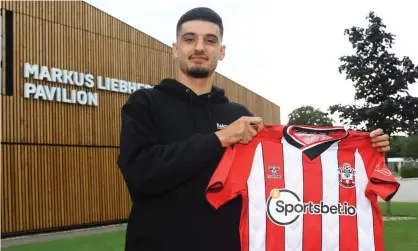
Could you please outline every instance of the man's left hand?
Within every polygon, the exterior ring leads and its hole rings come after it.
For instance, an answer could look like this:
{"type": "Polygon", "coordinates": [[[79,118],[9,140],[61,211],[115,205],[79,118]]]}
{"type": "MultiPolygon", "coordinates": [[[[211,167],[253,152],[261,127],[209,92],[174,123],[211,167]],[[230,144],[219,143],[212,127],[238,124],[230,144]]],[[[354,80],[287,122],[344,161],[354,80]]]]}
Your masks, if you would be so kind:
{"type": "Polygon", "coordinates": [[[387,134],[383,134],[383,130],[379,128],[375,130],[370,133],[370,136],[372,140],[372,146],[376,148],[380,152],[389,152],[390,150],[389,141],[389,137],[387,134]]]}

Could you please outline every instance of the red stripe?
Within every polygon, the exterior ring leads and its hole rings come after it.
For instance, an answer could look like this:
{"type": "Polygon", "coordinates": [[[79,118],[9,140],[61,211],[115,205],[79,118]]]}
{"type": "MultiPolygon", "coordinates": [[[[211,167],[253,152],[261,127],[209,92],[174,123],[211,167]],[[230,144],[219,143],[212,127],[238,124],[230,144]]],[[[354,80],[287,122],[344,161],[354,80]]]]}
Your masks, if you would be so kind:
{"type": "MultiPolygon", "coordinates": [[[[248,216],[249,218],[248,206],[243,206],[241,214],[240,223],[240,234],[241,242],[242,248],[241,246],[241,251],[249,251],[249,225],[248,216]]],[[[242,194],[242,205],[248,205],[249,202],[248,197],[248,191],[249,190],[245,189],[242,194]]]]}
{"type": "MultiPolygon", "coordinates": [[[[303,169],[304,195],[303,202],[307,203],[311,202],[319,205],[322,200],[322,185],[323,187],[322,178],[322,169],[321,158],[319,157],[311,161],[307,156],[303,154],[303,169]]],[[[308,211],[304,216],[303,221],[303,250],[307,251],[310,250],[316,250],[320,251],[322,247],[322,214],[312,214],[308,211]]]]}
{"type": "Polygon", "coordinates": [[[372,202],[373,218],[374,241],[375,245],[375,250],[373,251],[384,251],[383,229],[383,224],[382,215],[380,211],[379,205],[377,201],[377,198],[374,198],[372,202]]]}
{"type": "MultiPolygon", "coordinates": [[[[373,223],[374,241],[375,247],[374,251],[384,251],[383,228],[384,227],[382,218],[382,214],[379,207],[378,202],[377,196],[374,194],[370,194],[367,196],[371,203],[373,218],[373,223]]],[[[365,165],[367,175],[369,181],[373,173],[373,171],[376,165],[376,161],[371,161],[373,158],[373,151],[366,151],[364,148],[359,150],[365,165]]]]}
{"type": "MultiPolygon", "coordinates": [[[[340,250],[358,250],[358,235],[357,216],[353,216],[339,215],[340,241],[340,250]]],[[[338,158],[338,167],[342,167],[344,164],[348,164],[351,168],[355,168],[355,156],[354,158],[355,148],[351,146],[343,140],[339,143],[338,158]]],[[[345,202],[352,206],[357,207],[356,202],[356,187],[345,187],[340,184],[339,189],[339,201],[343,206],[345,202]]],[[[339,179],[342,184],[347,184],[341,178],[339,175],[339,179]]],[[[354,183],[355,181],[355,174],[354,176],[354,183]]]]}
{"type": "MultiPolygon", "coordinates": [[[[269,196],[272,189],[277,189],[284,188],[283,151],[282,144],[277,142],[273,142],[265,141],[263,144],[263,152],[265,177],[266,191],[266,201],[269,196]],[[279,168],[276,173],[280,178],[268,178],[268,174],[269,175],[273,174],[269,167],[277,167],[279,168]]],[[[280,226],[271,221],[266,214],[266,250],[284,251],[285,237],[284,239],[285,230],[284,226],[280,226]]]]}

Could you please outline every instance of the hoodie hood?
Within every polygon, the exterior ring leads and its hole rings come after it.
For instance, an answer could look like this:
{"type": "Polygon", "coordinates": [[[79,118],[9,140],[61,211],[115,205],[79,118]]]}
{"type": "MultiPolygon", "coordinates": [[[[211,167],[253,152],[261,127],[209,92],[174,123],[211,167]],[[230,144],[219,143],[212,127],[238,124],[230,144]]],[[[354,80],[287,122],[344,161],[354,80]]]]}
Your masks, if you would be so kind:
{"type": "Polygon", "coordinates": [[[200,95],[198,95],[185,85],[174,79],[165,78],[160,83],[153,88],[164,93],[181,101],[187,102],[189,105],[189,118],[191,122],[192,130],[194,132],[196,132],[196,117],[195,113],[194,106],[199,106],[203,107],[207,112],[209,125],[213,124],[212,123],[212,104],[220,104],[229,102],[228,98],[225,95],[225,91],[217,87],[213,86],[211,92],[200,95]]]}
{"type": "Polygon", "coordinates": [[[188,102],[196,100],[197,101],[206,101],[213,104],[227,103],[229,101],[225,94],[224,90],[213,85],[211,92],[200,95],[198,95],[185,85],[174,79],[165,78],[160,83],[160,84],[155,86],[154,89],[161,91],[169,95],[181,100],[188,102]]]}

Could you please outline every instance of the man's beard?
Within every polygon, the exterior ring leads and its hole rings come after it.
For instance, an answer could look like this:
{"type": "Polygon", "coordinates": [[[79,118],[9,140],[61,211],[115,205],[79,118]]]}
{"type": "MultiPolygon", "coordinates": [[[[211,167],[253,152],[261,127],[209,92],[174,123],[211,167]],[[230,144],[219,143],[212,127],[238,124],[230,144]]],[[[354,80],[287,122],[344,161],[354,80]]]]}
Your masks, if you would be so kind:
{"type": "Polygon", "coordinates": [[[192,77],[197,78],[204,78],[208,77],[210,72],[209,71],[208,69],[200,67],[189,67],[191,68],[187,68],[187,74],[192,77]]]}

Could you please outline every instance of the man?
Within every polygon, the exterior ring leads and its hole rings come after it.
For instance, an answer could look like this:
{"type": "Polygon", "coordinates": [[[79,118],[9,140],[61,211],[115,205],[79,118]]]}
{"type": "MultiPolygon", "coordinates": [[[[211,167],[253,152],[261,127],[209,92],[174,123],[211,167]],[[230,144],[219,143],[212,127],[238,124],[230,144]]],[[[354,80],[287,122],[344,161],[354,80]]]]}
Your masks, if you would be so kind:
{"type": "MultiPolygon", "coordinates": [[[[132,94],[122,109],[122,126],[118,164],[125,180],[133,202],[126,235],[126,251],[157,251],[225,251],[240,251],[239,230],[239,222],[241,206],[240,198],[234,199],[216,212],[205,200],[205,189],[224,152],[225,148],[236,143],[246,144],[264,127],[261,117],[255,117],[243,106],[229,101],[222,90],[215,87],[213,81],[218,61],[225,57],[225,47],[222,43],[223,31],[222,21],[218,14],[207,8],[195,8],[184,14],[180,19],[177,26],[177,41],[173,45],[173,54],[178,62],[178,79],[163,79],[160,84],[151,89],[141,89],[132,94]],[[217,123],[229,125],[225,128],[217,131],[217,123]],[[251,125],[258,125],[257,130],[251,125]]],[[[382,135],[382,130],[375,130],[371,136],[375,146],[384,151],[389,151],[388,135],[382,135]]]]}

